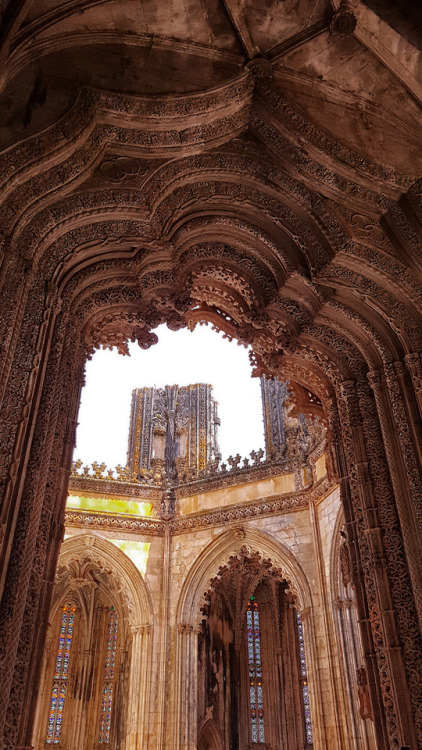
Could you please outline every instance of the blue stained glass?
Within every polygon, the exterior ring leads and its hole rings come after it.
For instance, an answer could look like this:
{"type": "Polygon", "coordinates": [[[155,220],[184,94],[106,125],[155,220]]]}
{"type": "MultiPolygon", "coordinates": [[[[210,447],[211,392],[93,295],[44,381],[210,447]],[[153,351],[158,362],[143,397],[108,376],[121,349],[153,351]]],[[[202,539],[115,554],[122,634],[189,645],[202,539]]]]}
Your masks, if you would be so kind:
{"type": "Polygon", "coordinates": [[[55,668],[50,704],[50,709],[48,718],[46,738],[46,744],[59,744],[62,724],[67,685],[71,647],[72,643],[75,612],[75,606],[65,604],[62,610],[62,614],[55,668]]]}
{"type": "Polygon", "coordinates": [[[262,677],[260,637],[259,616],[258,603],[253,595],[249,601],[246,616],[248,655],[249,687],[250,727],[252,744],[265,743],[264,726],[264,718],[263,693],[261,681],[262,677]]]}
{"type": "Polygon", "coordinates": [[[109,743],[110,737],[114,684],[113,680],[116,655],[117,634],[118,626],[118,618],[114,608],[110,608],[109,616],[106,654],[104,670],[104,678],[99,728],[99,743],[104,744],[109,743]]]}
{"type": "Polygon", "coordinates": [[[302,696],[304,708],[305,723],[305,727],[307,742],[309,744],[313,744],[313,736],[308,686],[307,679],[307,673],[305,653],[303,631],[303,627],[299,613],[296,612],[299,649],[300,668],[301,672],[302,696]]]}

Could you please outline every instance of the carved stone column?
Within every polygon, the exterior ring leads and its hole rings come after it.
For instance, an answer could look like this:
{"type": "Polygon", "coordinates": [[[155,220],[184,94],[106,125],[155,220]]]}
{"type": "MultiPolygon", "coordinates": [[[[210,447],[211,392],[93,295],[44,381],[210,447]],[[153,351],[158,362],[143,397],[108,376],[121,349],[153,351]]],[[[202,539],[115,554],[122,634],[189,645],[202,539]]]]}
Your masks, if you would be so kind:
{"type": "Polygon", "coordinates": [[[148,734],[148,716],[147,695],[151,677],[150,672],[151,630],[149,624],[132,627],[132,641],[129,686],[127,696],[128,701],[127,712],[128,736],[126,742],[126,750],[142,750],[145,745],[148,734]]]}
{"type": "Polygon", "coordinates": [[[390,388],[390,400],[386,391],[385,383],[381,373],[373,371],[368,374],[368,379],[374,393],[392,483],[404,542],[406,549],[410,574],[418,612],[419,621],[422,627],[422,583],[421,579],[422,563],[422,534],[418,516],[422,514],[422,498],[419,475],[415,464],[413,451],[409,441],[408,426],[402,423],[407,419],[399,391],[397,379],[391,370],[387,378],[390,388]],[[413,477],[412,487],[415,493],[413,497],[408,487],[409,475],[413,477]],[[403,457],[403,461],[400,460],[400,448],[403,457]]]}
{"type": "Polygon", "coordinates": [[[340,395],[341,414],[345,448],[350,474],[351,494],[354,512],[357,523],[356,527],[369,614],[375,649],[389,744],[399,744],[406,740],[416,744],[414,721],[417,715],[418,676],[410,668],[405,669],[405,659],[409,668],[411,659],[410,642],[415,649],[415,654],[418,659],[418,636],[414,631],[409,632],[409,622],[407,614],[403,617],[402,609],[404,605],[410,617],[415,617],[415,613],[402,541],[387,468],[385,464],[383,446],[380,436],[375,407],[368,385],[359,381],[356,388],[352,380],[341,384],[340,395]],[[400,635],[404,643],[404,653],[400,646],[400,635]]]}
{"type": "Polygon", "coordinates": [[[343,735],[344,730],[344,726],[341,720],[341,708],[340,697],[338,687],[338,681],[335,671],[335,643],[333,622],[328,602],[328,598],[327,583],[325,573],[325,564],[319,524],[315,504],[311,499],[309,507],[311,525],[314,545],[316,569],[316,576],[320,590],[322,615],[324,625],[324,629],[327,636],[327,653],[328,667],[332,692],[331,698],[333,706],[335,741],[339,747],[343,747],[345,739],[343,735]]]}
{"type": "Polygon", "coordinates": [[[364,535],[360,509],[356,512],[351,490],[346,457],[345,445],[350,446],[350,438],[344,444],[338,407],[336,399],[328,399],[324,405],[328,418],[332,440],[332,448],[335,466],[339,477],[340,495],[345,517],[352,572],[352,580],[355,593],[356,603],[364,657],[371,689],[372,702],[375,707],[374,714],[374,721],[379,747],[388,748],[388,739],[384,717],[384,710],[378,666],[373,635],[369,613],[369,600],[367,595],[361,554],[360,539],[363,540],[363,552],[365,553],[367,543],[364,535]]]}
{"type": "Polygon", "coordinates": [[[34,282],[34,277],[31,267],[31,262],[23,257],[13,258],[9,255],[0,265],[0,308],[2,312],[0,336],[0,352],[4,355],[0,357],[0,404],[2,405],[6,387],[13,360],[13,356],[19,335],[29,291],[34,282]]]}
{"type": "Polygon", "coordinates": [[[422,360],[420,351],[405,356],[404,361],[407,368],[410,374],[412,381],[415,396],[419,410],[419,414],[422,420],[422,360]]]}
{"type": "Polygon", "coordinates": [[[195,750],[197,742],[197,677],[198,655],[198,636],[199,630],[191,625],[180,623],[177,629],[176,660],[176,679],[177,683],[175,708],[177,733],[175,739],[175,750],[195,750]]]}
{"type": "MultiPolygon", "coordinates": [[[[409,408],[412,415],[414,414],[414,405],[408,403],[406,378],[407,374],[403,362],[396,362],[392,365],[385,365],[387,387],[389,392],[392,410],[394,416],[396,427],[395,433],[397,434],[405,468],[405,474],[413,496],[415,514],[422,532],[422,481],[412,436],[412,427],[409,417],[409,408]]],[[[420,441],[421,433],[414,436],[419,451],[421,450],[420,441]]]]}
{"type": "Polygon", "coordinates": [[[27,465],[43,383],[43,379],[53,330],[60,307],[60,301],[48,294],[45,300],[34,292],[24,312],[31,322],[22,330],[15,331],[15,337],[20,336],[16,347],[12,347],[14,361],[5,362],[2,374],[2,401],[0,415],[0,451],[2,455],[0,470],[0,495],[2,499],[0,518],[0,596],[2,595],[15,532],[27,465]]]}
{"type": "Polygon", "coordinates": [[[310,686],[310,699],[313,735],[315,746],[325,747],[327,742],[325,730],[324,713],[322,694],[321,675],[318,662],[318,652],[316,640],[316,633],[314,617],[310,607],[308,607],[299,611],[300,618],[303,626],[305,652],[308,682],[310,686]]]}
{"type": "Polygon", "coordinates": [[[35,362],[28,387],[32,406],[22,423],[22,441],[15,444],[16,459],[19,465],[19,481],[10,482],[11,490],[9,508],[15,501],[17,507],[15,533],[10,532],[13,541],[2,600],[3,619],[1,625],[0,667],[2,688],[0,696],[0,727],[5,726],[4,734],[6,747],[30,742],[34,715],[33,698],[37,688],[39,660],[45,635],[46,617],[51,596],[51,582],[53,578],[62,534],[62,515],[66,496],[68,475],[66,469],[70,461],[75,424],[68,422],[74,390],[72,381],[75,371],[75,353],[73,348],[77,336],[74,330],[66,335],[68,317],[56,307],[50,311],[42,339],[42,351],[35,362]]]}

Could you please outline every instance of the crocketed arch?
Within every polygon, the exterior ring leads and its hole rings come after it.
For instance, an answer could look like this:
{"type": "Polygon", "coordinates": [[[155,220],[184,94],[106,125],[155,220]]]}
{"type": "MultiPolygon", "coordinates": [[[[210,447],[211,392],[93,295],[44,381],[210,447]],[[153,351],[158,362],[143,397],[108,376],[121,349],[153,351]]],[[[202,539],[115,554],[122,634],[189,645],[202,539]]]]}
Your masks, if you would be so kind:
{"type": "Polygon", "coordinates": [[[179,599],[177,610],[177,622],[193,627],[197,627],[202,617],[200,609],[204,602],[204,593],[209,587],[210,582],[218,572],[219,567],[224,565],[230,556],[238,554],[242,547],[250,547],[253,552],[258,551],[263,558],[270,558],[274,567],[281,568],[296,598],[299,610],[305,610],[312,607],[312,596],[309,583],[302,568],[291,552],[285,546],[264,532],[254,529],[241,530],[233,529],[223,533],[215,540],[208,545],[194,563],[185,580],[179,599]]]}
{"type": "MultiPolygon", "coordinates": [[[[206,547],[192,566],[187,576],[180,595],[176,611],[176,621],[178,628],[178,634],[176,650],[176,694],[175,731],[176,741],[182,743],[182,739],[185,734],[194,741],[197,706],[196,700],[198,659],[196,634],[200,631],[200,625],[203,615],[201,608],[205,602],[204,594],[209,588],[211,580],[218,574],[219,568],[225,565],[231,556],[237,556],[243,548],[250,549],[251,553],[259,553],[262,559],[270,559],[273,566],[281,571],[288,583],[304,625],[306,657],[309,681],[313,697],[313,725],[315,741],[323,741],[324,734],[323,723],[319,708],[322,691],[317,663],[313,609],[313,599],[309,583],[302,568],[290,550],[284,545],[268,534],[259,530],[234,527],[224,532],[206,547]],[[191,718],[188,725],[185,720],[186,705],[190,705],[191,718]],[[190,681],[188,695],[185,695],[183,688],[184,681],[190,681]]],[[[176,744],[177,749],[183,744],[176,744]]]]}
{"type": "MultiPolygon", "coordinates": [[[[134,564],[125,554],[109,541],[95,534],[89,533],[76,535],[65,540],[62,546],[58,562],[58,570],[74,559],[90,558],[94,564],[98,563],[115,577],[125,594],[130,627],[144,626],[152,624],[153,618],[153,608],[152,599],[146,583],[134,564]]],[[[62,592],[59,601],[53,603],[53,607],[59,605],[63,597],[62,592]]]]}
{"type": "Polygon", "coordinates": [[[127,717],[142,717],[143,725],[149,712],[149,696],[144,684],[139,685],[138,670],[141,662],[146,673],[150,668],[150,623],[152,619],[152,606],[150,593],[141,575],[129,558],[109,541],[96,534],[86,533],[71,537],[64,541],[59,557],[52,606],[50,611],[51,635],[44,657],[42,689],[38,701],[33,741],[36,748],[44,747],[48,717],[52,700],[51,683],[56,656],[58,631],[64,604],[73,604],[76,610],[73,653],[66,684],[66,703],[60,715],[59,734],[47,742],[55,744],[59,740],[67,747],[96,747],[98,742],[114,745],[116,739],[125,729],[127,717]],[[114,626],[114,665],[112,675],[108,674],[106,687],[104,672],[109,646],[105,636],[114,626]],[[84,665],[84,659],[89,663],[92,676],[91,683],[84,665]],[[81,705],[80,695],[87,695],[81,705]],[[78,726],[77,716],[83,717],[78,726]],[[104,694],[109,702],[104,705],[104,694]]]}

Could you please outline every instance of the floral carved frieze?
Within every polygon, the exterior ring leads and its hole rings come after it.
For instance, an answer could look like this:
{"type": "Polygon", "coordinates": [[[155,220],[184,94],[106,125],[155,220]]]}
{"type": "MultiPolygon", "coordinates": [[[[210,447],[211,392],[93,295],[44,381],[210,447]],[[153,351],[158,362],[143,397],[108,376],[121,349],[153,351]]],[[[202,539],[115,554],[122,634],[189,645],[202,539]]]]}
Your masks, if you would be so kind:
{"type": "Polygon", "coordinates": [[[156,536],[163,536],[165,525],[163,521],[147,518],[137,518],[120,515],[106,515],[97,513],[68,510],[65,515],[65,524],[70,527],[76,527],[85,529],[126,531],[156,536]]]}

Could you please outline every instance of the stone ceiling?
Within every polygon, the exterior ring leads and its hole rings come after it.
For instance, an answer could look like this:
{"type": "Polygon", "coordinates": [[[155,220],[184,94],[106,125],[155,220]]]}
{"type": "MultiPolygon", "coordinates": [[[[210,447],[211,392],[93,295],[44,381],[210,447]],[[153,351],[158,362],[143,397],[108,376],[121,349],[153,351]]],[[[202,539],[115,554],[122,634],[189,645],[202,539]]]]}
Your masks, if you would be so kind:
{"type": "Polygon", "coordinates": [[[157,341],[152,329],[165,320],[173,329],[206,320],[255,349],[255,372],[284,373],[323,398],[329,392],[311,380],[305,360],[318,339],[317,368],[329,371],[328,359],[344,379],[356,368],[354,350],[369,369],[419,348],[422,314],[418,306],[418,283],[408,267],[416,242],[409,232],[407,251],[398,248],[395,208],[421,177],[419,51],[360,0],[333,5],[327,0],[144,0],[25,0],[4,2],[1,57],[0,128],[0,173],[4,200],[1,208],[2,248],[6,256],[28,264],[42,300],[46,283],[67,303],[89,352],[100,343],[125,349],[129,337],[146,347],[157,341]],[[334,337],[339,352],[332,356],[334,337]]]}
{"type": "Polygon", "coordinates": [[[9,33],[3,49],[3,94],[0,104],[1,144],[7,145],[47,125],[67,110],[82,85],[110,91],[138,94],[177,94],[205,90],[236,78],[250,59],[260,56],[272,61],[275,80],[283,96],[295,102],[315,123],[354,148],[358,147],[371,157],[418,175],[421,167],[416,164],[419,110],[416,100],[421,94],[418,51],[378,16],[361,3],[357,2],[358,25],[353,35],[343,37],[332,34],[329,29],[334,9],[329,0],[172,0],[168,2],[153,0],[43,0],[9,3],[9,33]]]}

